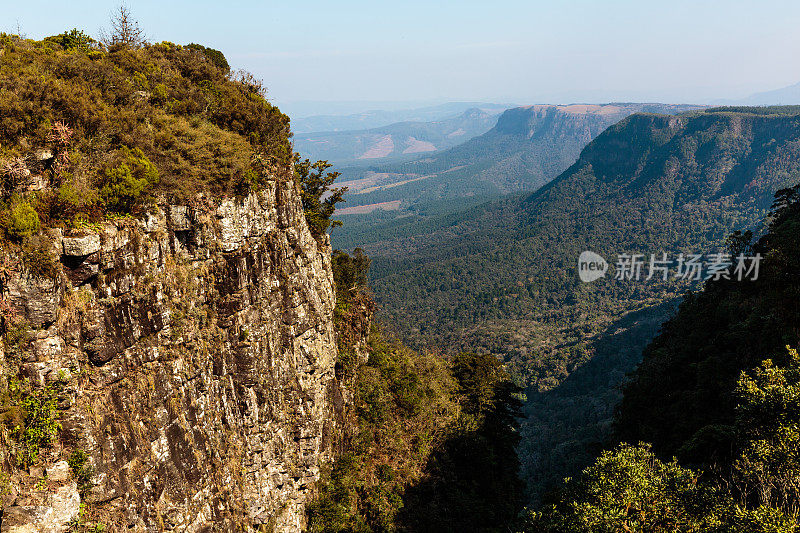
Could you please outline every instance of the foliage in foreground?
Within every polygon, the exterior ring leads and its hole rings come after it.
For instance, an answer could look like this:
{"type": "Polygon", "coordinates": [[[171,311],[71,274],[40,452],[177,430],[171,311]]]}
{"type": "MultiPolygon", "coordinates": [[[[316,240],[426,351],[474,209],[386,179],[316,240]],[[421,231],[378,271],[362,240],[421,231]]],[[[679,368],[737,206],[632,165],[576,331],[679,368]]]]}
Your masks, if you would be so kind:
{"type": "Polygon", "coordinates": [[[717,505],[718,493],[699,482],[697,474],[673,461],[666,463],[656,458],[648,445],[622,445],[614,451],[606,451],[575,480],[568,480],[557,502],[530,517],[529,530],[534,531],[563,532],[598,532],[634,531],[649,532],[698,531],[713,525],[714,513],[707,513],[707,509],[714,510],[717,505]]]}
{"type": "Polygon", "coordinates": [[[395,517],[403,504],[402,497],[405,486],[421,477],[430,448],[440,443],[449,425],[457,417],[458,408],[451,395],[455,385],[444,362],[433,356],[420,355],[384,337],[380,331],[374,328],[369,337],[369,362],[358,368],[355,380],[355,426],[343,446],[343,452],[335,462],[321,487],[319,498],[309,511],[310,531],[389,531],[394,529],[395,517]]]}
{"type": "Polygon", "coordinates": [[[667,463],[657,459],[649,444],[635,446],[623,444],[613,451],[607,451],[576,480],[568,479],[552,504],[529,516],[528,531],[558,532],[614,532],[618,531],[659,532],[679,531],[760,532],[788,533],[800,530],[800,357],[795,349],[789,349],[789,365],[781,369],[768,359],[751,373],[742,373],[736,392],[739,402],[736,427],[741,449],[729,475],[720,476],[710,472],[703,473],[683,467],[674,459],[667,463]]]}

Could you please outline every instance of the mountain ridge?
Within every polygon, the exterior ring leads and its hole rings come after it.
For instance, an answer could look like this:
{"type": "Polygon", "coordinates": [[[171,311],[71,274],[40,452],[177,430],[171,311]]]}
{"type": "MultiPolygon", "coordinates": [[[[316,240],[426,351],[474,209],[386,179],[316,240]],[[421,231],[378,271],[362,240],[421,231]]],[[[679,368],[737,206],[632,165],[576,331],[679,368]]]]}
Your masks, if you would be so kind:
{"type": "Polygon", "coordinates": [[[491,130],[455,147],[410,161],[388,165],[379,165],[358,169],[343,168],[339,185],[349,186],[344,213],[366,213],[370,209],[392,204],[393,213],[375,211],[370,215],[348,216],[346,226],[332,235],[335,245],[346,249],[367,245],[382,236],[406,232],[409,226],[440,214],[458,211],[508,194],[535,190],[568,168],[578,157],[582,148],[609,126],[634,112],[656,110],[675,113],[698,108],[688,105],[617,103],[600,105],[588,104],[574,104],[566,106],[540,105],[514,108],[504,112],[491,130]],[[365,205],[368,209],[354,209],[365,205]]]}
{"type": "Polygon", "coordinates": [[[293,132],[298,133],[344,131],[377,128],[404,121],[433,121],[440,120],[460,114],[470,108],[476,108],[501,111],[514,106],[514,104],[494,103],[473,101],[467,102],[451,102],[437,105],[389,110],[376,109],[348,114],[332,114],[292,117],[293,132]]]}

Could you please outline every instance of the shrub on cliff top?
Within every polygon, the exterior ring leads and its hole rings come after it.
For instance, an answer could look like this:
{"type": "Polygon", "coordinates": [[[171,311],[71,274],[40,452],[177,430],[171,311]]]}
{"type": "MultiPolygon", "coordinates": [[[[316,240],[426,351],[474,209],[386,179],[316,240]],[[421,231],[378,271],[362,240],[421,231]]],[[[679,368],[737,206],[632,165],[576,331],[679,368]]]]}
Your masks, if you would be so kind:
{"type": "Polygon", "coordinates": [[[74,28],[73,30],[67,31],[55,36],[47,37],[45,41],[54,43],[60,45],[63,49],[68,51],[73,50],[78,50],[86,52],[97,46],[97,41],[84,32],[74,28]]]}
{"type": "Polygon", "coordinates": [[[197,50],[204,54],[211,62],[226,73],[230,71],[230,67],[223,53],[218,50],[212,49],[196,43],[191,43],[186,46],[186,48],[197,50]]]}
{"type": "Polygon", "coordinates": [[[105,168],[100,177],[100,196],[110,211],[118,213],[130,213],[143,202],[147,190],[159,181],[159,175],[156,168],[138,148],[130,149],[123,147],[120,151],[118,158],[119,162],[115,167],[105,168]]]}
{"type": "MultiPolygon", "coordinates": [[[[152,185],[152,192],[183,201],[203,192],[218,195],[232,194],[246,176],[257,187],[265,175],[287,169],[292,157],[288,118],[265,99],[263,85],[252,76],[243,75],[231,77],[222,62],[222,56],[209,49],[200,50],[167,43],[129,47],[95,48],[89,36],[76,29],[38,42],[7,35],[0,36],[0,147],[0,166],[20,157],[37,164],[30,172],[42,173],[58,187],[65,172],[82,184],[106,170],[107,155],[123,148],[138,149],[159,171],[163,179],[152,185]],[[75,133],[70,140],[69,158],[55,176],[52,160],[35,157],[42,147],[58,156],[59,150],[49,137],[56,122],[66,125],[75,133]]],[[[39,213],[49,213],[58,220],[61,212],[57,207],[43,206],[39,213]]],[[[93,217],[103,214],[88,210],[93,217]]]]}

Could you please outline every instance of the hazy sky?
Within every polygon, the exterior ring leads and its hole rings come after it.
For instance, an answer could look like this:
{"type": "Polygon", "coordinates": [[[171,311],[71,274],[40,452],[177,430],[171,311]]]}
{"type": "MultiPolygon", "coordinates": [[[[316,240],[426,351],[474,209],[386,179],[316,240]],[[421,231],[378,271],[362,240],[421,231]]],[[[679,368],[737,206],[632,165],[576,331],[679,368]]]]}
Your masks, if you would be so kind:
{"type": "MultiPolygon", "coordinates": [[[[196,42],[222,50],[234,68],[246,68],[265,80],[271,100],[299,115],[310,108],[307,101],[354,101],[358,102],[474,100],[517,103],[548,103],[622,101],[705,102],[720,98],[735,98],[800,82],[800,1],[645,1],[522,1],[506,0],[416,1],[270,1],[212,0],[175,1],[129,0],[127,4],[153,41],[196,42]]],[[[25,35],[38,39],[76,26],[95,35],[117,2],[73,0],[58,2],[0,0],[0,30],[16,31],[17,23],[25,35]]]]}

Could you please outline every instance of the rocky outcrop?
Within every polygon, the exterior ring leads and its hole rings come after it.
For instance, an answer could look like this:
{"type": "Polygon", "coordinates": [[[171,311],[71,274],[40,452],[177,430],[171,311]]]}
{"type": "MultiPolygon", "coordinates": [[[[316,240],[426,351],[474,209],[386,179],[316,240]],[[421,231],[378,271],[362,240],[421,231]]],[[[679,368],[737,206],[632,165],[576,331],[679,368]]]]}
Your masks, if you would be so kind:
{"type": "Polygon", "coordinates": [[[45,498],[42,505],[12,506],[5,509],[3,514],[2,531],[6,533],[62,533],[68,530],[70,523],[79,518],[80,504],[80,497],[75,480],[57,488],[45,498]]]}
{"type": "Polygon", "coordinates": [[[31,489],[39,474],[21,473],[11,480],[2,531],[60,531],[74,516],[75,481],[65,473],[63,461],[75,450],[85,450],[95,471],[90,485],[81,488],[86,520],[102,521],[110,531],[299,531],[304,526],[304,510],[321,467],[330,457],[338,409],[342,408],[334,369],[337,353],[332,316],[335,300],[328,243],[318,243],[309,232],[294,182],[274,179],[255,195],[213,203],[200,198],[190,206],[175,206],[163,201],[141,220],[125,218],[75,231],[48,231],[48,237],[58,258],[59,276],[43,280],[21,259],[5,285],[7,301],[32,324],[32,339],[5,371],[18,371],[36,386],[52,386],[58,393],[61,427],[59,442],[40,456],[48,474],[44,490],[31,489]]]}

